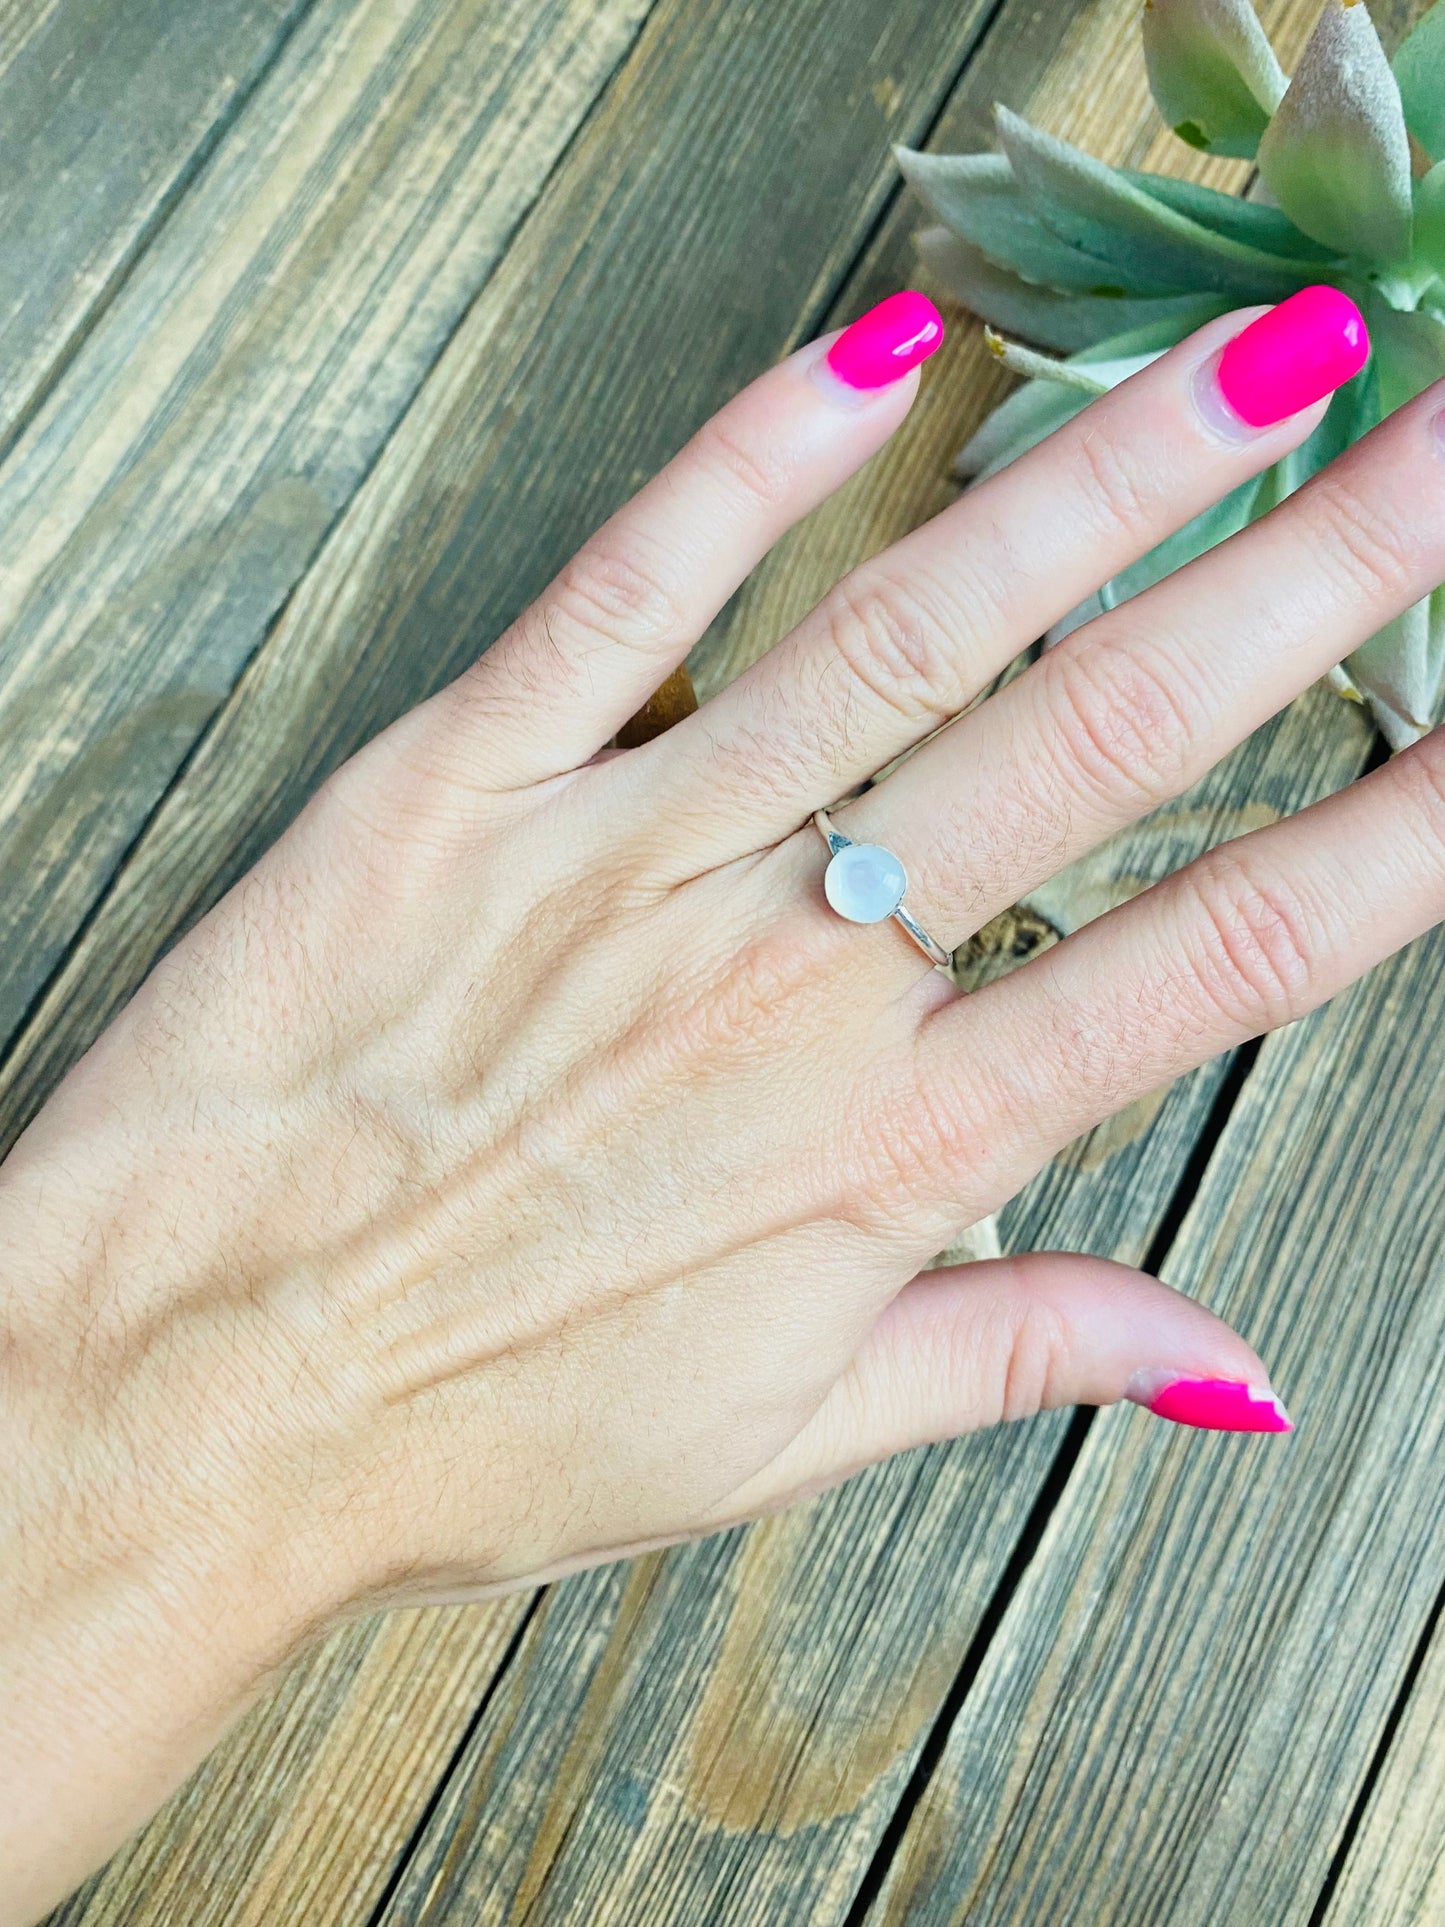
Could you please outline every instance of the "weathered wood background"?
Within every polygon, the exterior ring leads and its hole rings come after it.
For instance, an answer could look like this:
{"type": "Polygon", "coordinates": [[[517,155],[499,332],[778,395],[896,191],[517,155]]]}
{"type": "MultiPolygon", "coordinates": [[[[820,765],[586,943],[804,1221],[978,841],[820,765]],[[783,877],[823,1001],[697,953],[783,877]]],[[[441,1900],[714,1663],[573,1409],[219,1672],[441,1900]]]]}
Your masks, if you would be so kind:
{"type": "MultiPolygon", "coordinates": [[[[7,1142],[166,945],[275,834],[338,759],[482,649],[586,532],[751,372],[909,277],[912,211],[899,195],[889,144],[983,145],[996,98],[1103,154],[1241,188],[1245,170],[1192,155],[1160,132],[1145,90],[1132,0],[67,0],[0,0],[0,1129],[7,1142]]],[[[1445,1632],[1445,1252],[1445,943],[1427,940],[1310,1022],[1143,1103],[1062,1155],[1004,1215],[1002,1236],[1143,1260],[1224,1310],[1261,1346],[1303,1422],[1290,1446],[1175,1434],[1132,1411],[1060,1416],[905,1458],[768,1525],[486,1607],[398,1615],[343,1631],[282,1683],[135,1842],[53,1918],[68,1927],[537,1922],[1320,1924],[1445,1920],[1445,1632]]],[[[962,316],[897,443],[775,554],[696,653],[704,690],[753,657],[843,569],[946,501],[948,458],[999,392],[999,374],[962,316]]],[[[1350,779],[1373,752],[1360,716],[1316,693],[1258,736],[1148,832],[1123,837],[1068,886],[1083,907],[1350,779]]],[[[1261,9],[1288,63],[1311,24],[1316,0],[1269,0],[1261,9]]],[[[1374,4],[1387,35],[1412,8],[1374,4]]]]}

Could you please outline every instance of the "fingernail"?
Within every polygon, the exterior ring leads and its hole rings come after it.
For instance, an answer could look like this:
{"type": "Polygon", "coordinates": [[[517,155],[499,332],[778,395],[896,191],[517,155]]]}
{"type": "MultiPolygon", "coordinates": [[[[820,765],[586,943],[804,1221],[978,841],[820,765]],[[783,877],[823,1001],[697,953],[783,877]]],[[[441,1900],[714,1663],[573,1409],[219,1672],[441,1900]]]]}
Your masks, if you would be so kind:
{"type": "Polygon", "coordinates": [[[1160,1417],[1177,1424],[1216,1431],[1264,1433],[1292,1432],[1294,1426],[1282,1403],[1270,1388],[1239,1381],[1191,1376],[1159,1371],[1136,1371],[1125,1387],[1124,1396],[1160,1417]]]}
{"type": "Polygon", "coordinates": [[[1226,343],[1212,371],[1212,383],[1236,421],[1257,429],[1282,421],[1327,395],[1357,374],[1369,358],[1370,344],[1364,317],[1354,302],[1340,290],[1324,284],[1305,287],[1253,321],[1226,343]]]}
{"type": "Polygon", "coordinates": [[[944,338],[944,324],[935,305],[922,294],[912,291],[903,291],[890,296],[852,323],[833,343],[826,356],[827,368],[851,390],[874,390],[893,383],[936,351],[944,338]]]}

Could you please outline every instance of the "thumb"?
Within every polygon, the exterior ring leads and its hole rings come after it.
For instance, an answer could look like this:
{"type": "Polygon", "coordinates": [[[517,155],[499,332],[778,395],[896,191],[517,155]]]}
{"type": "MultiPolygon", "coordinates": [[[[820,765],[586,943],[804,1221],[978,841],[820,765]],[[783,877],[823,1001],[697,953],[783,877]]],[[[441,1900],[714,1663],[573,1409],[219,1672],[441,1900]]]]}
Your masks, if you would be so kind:
{"type": "Polygon", "coordinates": [[[1288,1432],[1293,1427],[1256,1353],[1214,1313],[1158,1280],[1107,1260],[1066,1254],[1034,1253],[920,1274],[885,1310],[817,1412],[784,1452],[726,1503],[727,1519],[743,1519],[829,1485],[898,1451],[1065,1405],[1106,1405],[1127,1398],[1176,1423],[1221,1431],[1288,1432]]]}

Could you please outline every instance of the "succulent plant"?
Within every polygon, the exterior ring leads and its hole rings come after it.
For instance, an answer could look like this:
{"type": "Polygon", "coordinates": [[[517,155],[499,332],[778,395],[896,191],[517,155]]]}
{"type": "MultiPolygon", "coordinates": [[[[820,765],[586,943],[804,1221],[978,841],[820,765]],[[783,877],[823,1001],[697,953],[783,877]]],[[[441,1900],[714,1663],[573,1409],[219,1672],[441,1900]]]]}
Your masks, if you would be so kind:
{"type": "MultiPolygon", "coordinates": [[[[1370,365],[1335,394],[1325,418],[1302,447],[1198,517],[1057,624],[1048,641],[1150,584],[1266,511],[1380,418],[1445,373],[1445,0],[1438,0],[1388,60],[1363,0],[1328,0],[1291,79],[1286,80],[1249,0],[1144,0],[1143,47],[1153,99],[1176,134],[1196,150],[1254,160],[1258,174],[1247,199],[1171,176],[1111,167],[1000,107],[995,113],[1000,153],[945,155],[899,150],[902,172],[942,225],[917,236],[928,274],[990,324],[990,344],[1026,381],[998,406],[960,454],[959,473],[978,478],[1001,466],[1208,318],[1243,303],[1279,300],[1304,284],[1326,280],[1347,290],[1365,311],[1374,347],[1370,365]]],[[[1371,637],[1331,678],[1342,693],[1367,702],[1392,748],[1414,741],[1438,720],[1445,695],[1445,591],[1437,590],[1371,637]]]]}

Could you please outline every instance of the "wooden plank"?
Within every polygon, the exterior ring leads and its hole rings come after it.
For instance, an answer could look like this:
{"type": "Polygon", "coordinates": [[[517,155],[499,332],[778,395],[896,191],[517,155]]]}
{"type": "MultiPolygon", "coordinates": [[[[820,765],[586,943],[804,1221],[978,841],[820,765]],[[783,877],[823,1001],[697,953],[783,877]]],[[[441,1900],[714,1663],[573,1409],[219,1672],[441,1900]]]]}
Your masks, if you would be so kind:
{"type": "MultiPolygon", "coordinates": [[[[10,1132],[218,878],[284,823],[327,763],[458,666],[597,518],[749,372],[817,323],[819,298],[855,254],[891,181],[886,136],[918,139],[967,47],[970,15],[945,18],[922,2],[893,10],[885,32],[868,0],[823,6],[805,14],[674,3],[665,9],[466,323],[193,762],[173,788],[11,1060],[7,1100],[10,1132]],[[735,265],[757,235],[781,265],[758,285],[739,286],[735,265]],[[829,127],[822,166],[801,167],[822,123],[829,127]],[[759,213],[759,184],[775,171],[788,182],[759,213]]],[[[197,1853],[232,1901],[262,1891],[276,1919],[308,1885],[309,1836],[280,1825],[261,1851],[231,1856],[214,1843],[223,1814],[182,1802],[142,1838],[143,1870],[123,1888],[128,1925],[183,1906],[186,1867],[197,1853]]],[[[364,1804],[333,1819],[338,1860],[352,1832],[393,1826],[387,1787],[377,1787],[381,1814],[364,1804]]],[[[386,1659],[358,1669],[358,1696],[390,1691],[386,1659]]],[[[258,1762],[286,1744],[277,1728],[251,1745],[258,1762]]],[[[397,1797],[410,1802],[420,1780],[401,1774],[397,1797]]]]}
{"type": "Polygon", "coordinates": [[[108,300],[199,166],[215,137],[265,72],[311,0],[238,0],[224,7],[185,6],[174,0],[128,0],[123,7],[96,6],[93,0],[20,0],[0,10],[0,449],[7,447],[19,423],[72,344],[108,300]]]}
{"type": "Polygon", "coordinates": [[[207,168],[79,352],[0,472],[0,911],[0,1036],[8,1036],[72,938],[105,882],[324,541],[645,16],[651,0],[317,0],[207,168]]]}
{"type": "MultiPolygon", "coordinates": [[[[1267,1042],[1168,1264],[1170,1279],[1235,1321],[1271,1362],[1300,1427],[1290,1443],[1187,1436],[1121,1410],[1101,1418],[964,1707],[872,1920],[883,1922],[1043,1920],[1305,1923],[1421,1629],[1445,1578],[1445,1219],[1435,1207],[1445,1175],[1444,936],[1438,932],[1316,1017],[1267,1042]]],[[[1375,1894],[1367,1917],[1384,1918],[1388,1896],[1375,1894]]]]}
{"type": "Polygon", "coordinates": [[[1436,1628],[1403,1709],[1403,1717],[1389,1744],[1382,1767],[1320,1927],[1352,1927],[1367,1920],[1371,1927],[1413,1927],[1445,1919],[1445,1744],[1445,1642],[1436,1628]]]}
{"type": "Polygon", "coordinates": [[[528,1607],[514,1597],[479,1608],[453,1608],[392,1614],[343,1628],[286,1676],[140,1835],[49,1920],[48,1927],[253,1927],[364,1921],[379,1901],[388,1875],[528,1607]]]}
{"type": "Polygon", "coordinates": [[[387,1923],[614,1920],[791,1922],[838,1920],[866,1865],[876,1830],[903,1792],[912,1751],[949,1683],[956,1655],[946,1635],[957,1621],[976,1617],[1031,1503],[1036,1455],[1057,1444],[1066,1422],[1057,1415],[1031,1433],[1012,1428],[954,1450],[906,1457],[817,1504],[633,1567],[614,1567],[552,1589],[429,1823],[384,1919],[387,1923]],[[894,1586],[906,1587],[911,1610],[903,1617],[876,1608],[894,1586]]]}

